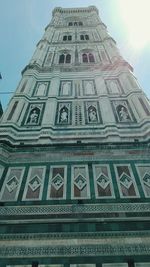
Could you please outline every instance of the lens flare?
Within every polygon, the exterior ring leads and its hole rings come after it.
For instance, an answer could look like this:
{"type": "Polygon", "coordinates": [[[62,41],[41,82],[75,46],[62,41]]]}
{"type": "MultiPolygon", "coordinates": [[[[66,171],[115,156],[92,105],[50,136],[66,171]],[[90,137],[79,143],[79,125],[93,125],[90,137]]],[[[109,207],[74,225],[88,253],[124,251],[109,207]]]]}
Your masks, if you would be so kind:
{"type": "Polygon", "coordinates": [[[144,48],[148,45],[150,44],[150,32],[149,28],[150,22],[150,16],[149,12],[150,8],[150,0],[128,0],[122,1],[124,0],[118,0],[119,12],[120,10],[120,15],[122,18],[127,32],[129,45],[138,50],[140,50],[144,48]]]}

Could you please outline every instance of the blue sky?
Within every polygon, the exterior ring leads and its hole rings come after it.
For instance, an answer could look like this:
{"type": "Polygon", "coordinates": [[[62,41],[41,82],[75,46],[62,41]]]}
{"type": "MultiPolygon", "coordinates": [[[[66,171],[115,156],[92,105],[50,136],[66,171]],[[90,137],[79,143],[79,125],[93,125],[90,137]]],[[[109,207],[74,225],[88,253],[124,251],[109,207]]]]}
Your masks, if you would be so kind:
{"type": "MultiPolygon", "coordinates": [[[[125,4],[127,0],[93,0],[91,3],[91,0],[39,0],[0,0],[0,34],[1,38],[0,45],[0,70],[3,78],[0,82],[0,98],[4,109],[5,109],[12,95],[6,92],[14,92],[21,78],[21,72],[28,63],[31,58],[36,46],[36,45],[41,38],[44,32],[44,28],[48,25],[51,19],[51,13],[54,7],[58,6],[65,7],[82,7],[91,5],[96,5],[99,10],[100,16],[102,20],[107,26],[110,34],[115,39],[123,57],[134,67],[134,73],[147,96],[150,98],[150,89],[149,91],[150,76],[149,72],[150,66],[150,43],[146,44],[143,49],[136,50],[135,47],[131,46],[129,40],[129,35],[126,24],[123,18],[125,13],[123,9],[120,9],[119,2],[124,1],[125,4]]],[[[132,19],[129,24],[138,28],[137,21],[133,18],[137,12],[135,8],[132,19]]],[[[149,27],[150,21],[145,22],[145,29],[149,27]]],[[[137,2],[141,1],[144,9],[144,0],[137,0],[137,2]]],[[[141,27],[139,30],[139,38],[141,35],[141,27]]],[[[144,11],[140,10],[143,15],[144,11]]],[[[139,21],[143,19],[139,17],[139,21]]]]}

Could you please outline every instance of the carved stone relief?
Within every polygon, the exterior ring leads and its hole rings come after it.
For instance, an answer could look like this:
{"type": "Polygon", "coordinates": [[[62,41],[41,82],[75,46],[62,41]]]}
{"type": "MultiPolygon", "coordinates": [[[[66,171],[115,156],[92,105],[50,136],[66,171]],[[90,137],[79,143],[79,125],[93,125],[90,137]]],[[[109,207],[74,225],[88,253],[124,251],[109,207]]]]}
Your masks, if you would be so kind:
{"type": "Polygon", "coordinates": [[[29,110],[26,122],[27,125],[39,125],[41,115],[43,107],[43,104],[31,104],[29,108],[29,110]]]}

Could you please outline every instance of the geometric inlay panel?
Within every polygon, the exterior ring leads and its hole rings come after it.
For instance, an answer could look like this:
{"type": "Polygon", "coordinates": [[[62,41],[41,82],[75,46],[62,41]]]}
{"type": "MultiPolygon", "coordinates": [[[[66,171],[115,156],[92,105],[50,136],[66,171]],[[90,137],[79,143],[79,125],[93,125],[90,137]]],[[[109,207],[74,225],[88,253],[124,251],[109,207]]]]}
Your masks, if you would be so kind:
{"type": "Polygon", "coordinates": [[[139,197],[139,193],[138,190],[133,173],[130,165],[128,164],[120,165],[122,164],[118,164],[113,167],[115,167],[115,171],[118,185],[120,196],[123,198],[135,198],[139,197]]]}
{"type": "Polygon", "coordinates": [[[145,197],[150,197],[150,165],[146,164],[136,164],[136,168],[139,176],[142,187],[145,197]]]}
{"type": "Polygon", "coordinates": [[[3,184],[2,189],[0,195],[1,202],[2,201],[16,201],[18,197],[19,192],[21,184],[25,169],[24,167],[12,167],[10,168],[9,168],[3,184]]]}
{"type": "Polygon", "coordinates": [[[47,199],[62,199],[66,198],[66,185],[67,167],[65,166],[51,166],[50,168],[50,172],[48,188],[47,195],[47,199]]]}
{"type": "Polygon", "coordinates": [[[97,198],[113,198],[115,197],[113,188],[112,179],[110,171],[109,165],[99,164],[93,164],[93,168],[94,182],[96,197],[97,198]]]}
{"type": "Polygon", "coordinates": [[[88,166],[86,165],[75,165],[77,166],[72,166],[72,183],[71,190],[72,198],[78,199],[79,198],[85,199],[90,197],[89,179],[88,166]]]}
{"type": "Polygon", "coordinates": [[[23,200],[40,200],[42,197],[43,188],[44,184],[45,175],[46,167],[44,166],[31,166],[29,169],[29,170],[26,182],[23,196],[23,200]]]}

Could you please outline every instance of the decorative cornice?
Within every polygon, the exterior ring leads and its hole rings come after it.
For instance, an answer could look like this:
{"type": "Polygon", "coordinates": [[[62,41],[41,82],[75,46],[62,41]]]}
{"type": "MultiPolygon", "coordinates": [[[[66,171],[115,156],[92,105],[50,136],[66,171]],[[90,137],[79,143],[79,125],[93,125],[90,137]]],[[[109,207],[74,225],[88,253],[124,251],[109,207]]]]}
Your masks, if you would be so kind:
{"type": "Polygon", "coordinates": [[[54,8],[54,9],[52,13],[53,17],[55,14],[55,13],[59,13],[64,14],[64,13],[68,14],[68,13],[70,14],[75,13],[79,14],[80,13],[85,13],[85,12],[89,13],[93,11],[94,11],[98,14],[97,15],[99,14],[98,9],[94,6],[88,6],[90,7],[80,8],[64,8],[58,7],[54,8]]]}

